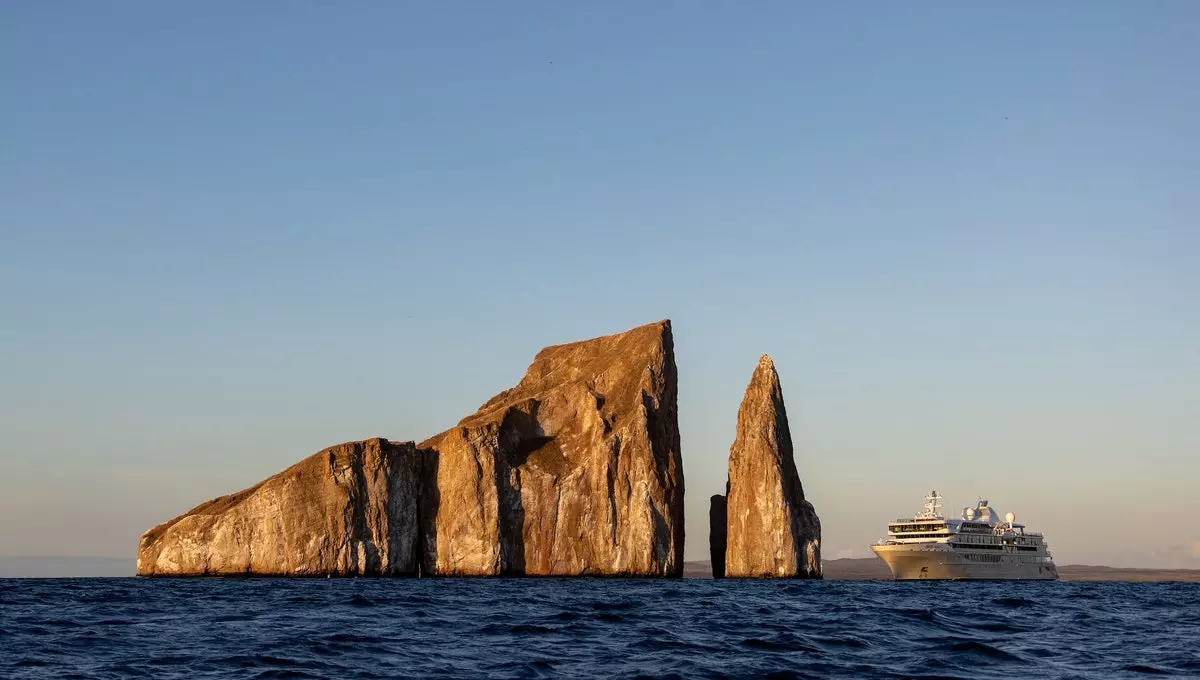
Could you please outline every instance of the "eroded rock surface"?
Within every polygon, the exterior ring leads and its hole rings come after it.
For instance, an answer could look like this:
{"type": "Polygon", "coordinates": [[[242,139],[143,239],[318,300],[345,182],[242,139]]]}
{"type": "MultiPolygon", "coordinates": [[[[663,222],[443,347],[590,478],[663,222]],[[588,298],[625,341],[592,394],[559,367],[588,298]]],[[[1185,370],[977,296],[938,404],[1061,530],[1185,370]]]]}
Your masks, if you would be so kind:
{"type": "Polygon", "coordinates": [[[517,386],[494,397],[456,426],[418,446],[375,439],[332,447],[251,488],[209,502],[144,533],[139,546],[139,575],[521,575],[607,575],[680,576],[683,568],[683,478],[677,417],[677,379],[670,322],[664,321],[614,335],[542,349],[517,386]]]}
{"type": "Polygon", "coordinates": [[[793,448],[781,386],[773,362],[763,354],[746,390],[738,415],[737,435],[730,452],[728,476],[726,577],[821,577],[820,522],[811,504],[806,500],[793,457],[793,448]]]}
{"type": "Polygon", "coordinates": [[[137,573],[146,576],[183,575],[415,575],[419,564],[418,502],[422,486],[423,456],[411,442],[395,443],[379,438],[329,447],[249,489],[207,502],[176,518],[149,530],[140,538],[137,573]]]}
{"type": "Polygon", "coordinates": [[[680,576],[683,568],[683,477],[677,417],[677,379],[670,322],[664,321],[614,335],[546,348],[538,353],[519,385],[494,397],[453,428],[420,444],[433,452],[437,493],[422,508],[433,521],[425,542],[423,572],[446,575],[609,575],[680,576]]]}

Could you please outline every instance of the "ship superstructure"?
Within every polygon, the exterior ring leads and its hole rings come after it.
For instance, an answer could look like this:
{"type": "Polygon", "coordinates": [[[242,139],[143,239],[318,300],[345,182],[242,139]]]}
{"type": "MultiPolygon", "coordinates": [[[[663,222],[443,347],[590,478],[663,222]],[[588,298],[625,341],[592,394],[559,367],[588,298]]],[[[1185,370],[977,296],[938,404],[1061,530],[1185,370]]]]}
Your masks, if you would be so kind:
{"type": "Polygon", "coordinates": [[[1053,580],[1059,578],[1043,534],[1026,531],[1025,525],[1016,523],[1012,512],[1001,518],[985,499],[980,499],[975,507],[964,508],[960,519],[947,519],[940,514],[942,497],[934,490],[926,498],[925,508],[911,519],[899,519],[888,524],[888,536],[871,547],[876,555],[885,562],[896,580],[935,579],[1014,579],[1053,580]]]}

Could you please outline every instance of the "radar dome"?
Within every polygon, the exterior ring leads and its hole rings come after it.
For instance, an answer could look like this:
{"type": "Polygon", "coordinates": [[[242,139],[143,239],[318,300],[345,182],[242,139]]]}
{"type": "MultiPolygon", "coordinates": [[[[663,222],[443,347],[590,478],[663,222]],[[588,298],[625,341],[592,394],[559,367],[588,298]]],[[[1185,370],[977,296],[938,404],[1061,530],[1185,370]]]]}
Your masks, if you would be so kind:
{"type": "Polygon", "coordinates": [[[975,518],[976,512],[974,508],[967,507],[964,511],[964,517],[968,520],[972,520],[975,518]]]}
{"type": "Polygon", "coordinates": [[[1010,524],[1012,524],[1015,520],[1015,514],[1011,512],[1008,512],[1005,517],[1006,521],[1010,524]]]}

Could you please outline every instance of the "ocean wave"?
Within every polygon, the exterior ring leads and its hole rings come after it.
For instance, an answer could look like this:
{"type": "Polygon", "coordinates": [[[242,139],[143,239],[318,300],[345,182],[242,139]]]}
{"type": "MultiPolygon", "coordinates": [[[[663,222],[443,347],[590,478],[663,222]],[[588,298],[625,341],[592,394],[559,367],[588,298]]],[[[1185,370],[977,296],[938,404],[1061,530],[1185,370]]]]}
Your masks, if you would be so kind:
{"type": "Polygon", "coordinates": [[[378,579],[186,579],[87,579],[60,583],[52,580],[0,581],[0,677],[35,678],[76,674],[106,677],[186,676],[233,677],[560,676],[959,677],[1200,675],[1200,656],[1193,650],[1200,635],[1200,587],[1149,583],[915,584],[832,581],[807,582],[589,579],[378,579]]]}

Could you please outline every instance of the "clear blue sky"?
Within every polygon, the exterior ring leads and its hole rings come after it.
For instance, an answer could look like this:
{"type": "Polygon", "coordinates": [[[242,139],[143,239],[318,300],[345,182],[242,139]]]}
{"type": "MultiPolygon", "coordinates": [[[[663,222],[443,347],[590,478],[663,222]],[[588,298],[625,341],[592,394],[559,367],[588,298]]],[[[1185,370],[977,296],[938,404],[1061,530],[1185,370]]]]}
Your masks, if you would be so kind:
{"type": "Polygon", "coordinates": [[[706,557],[707,497],[722,488],[738,403],[760,353],[771,353],[781,371],[805,486],[824,522],[826,556],[864,555],[890,518],[915,511],[930,487],[960,508],[982,495],[1046,532],[1060,562],[1200,566],[1200,527],[1177,516],[1200,510],[1200,2],[856,3],[281,3],[6,3],[0,21],[0,555],[134,555],[139,532],[208,498],[244,487],[329,444],[372,436],[419,440],[447,427],[520,377],[536,349],[669,317],[676,323],[690,559],[706,557]]]}

